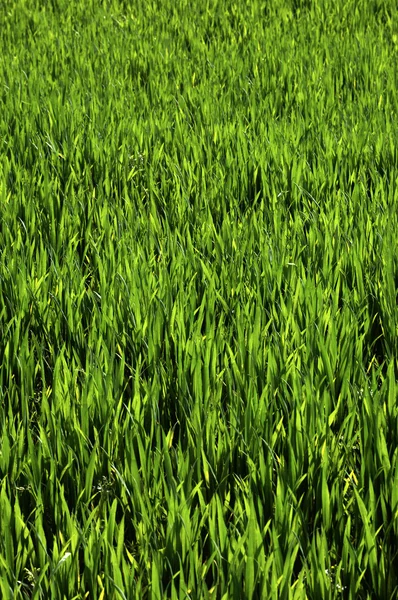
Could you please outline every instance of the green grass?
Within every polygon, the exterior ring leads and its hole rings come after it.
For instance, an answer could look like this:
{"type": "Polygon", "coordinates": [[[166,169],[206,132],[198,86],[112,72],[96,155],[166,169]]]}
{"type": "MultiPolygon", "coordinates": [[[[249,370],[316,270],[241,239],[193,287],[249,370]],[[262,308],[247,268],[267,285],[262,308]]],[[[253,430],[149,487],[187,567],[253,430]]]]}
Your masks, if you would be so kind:
{"type": "Polygon", "coordinates": [[[398,308],[398,204],[398,29],[397,12],[388,0],[283,0],[236,2],[170,0],[93,2],[20,0],[0,5],[0,594],[2,599],[136,599],[261,600],[398,599],[398,308]]]}

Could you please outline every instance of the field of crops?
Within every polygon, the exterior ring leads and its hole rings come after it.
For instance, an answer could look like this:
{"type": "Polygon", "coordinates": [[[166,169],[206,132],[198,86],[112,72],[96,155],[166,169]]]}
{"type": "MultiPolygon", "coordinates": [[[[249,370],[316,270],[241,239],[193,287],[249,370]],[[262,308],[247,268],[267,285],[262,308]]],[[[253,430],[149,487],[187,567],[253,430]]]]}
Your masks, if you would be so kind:
{"type": "Polygon", "coordinates": [[[0,5],[0,599],[275,600],[398,599],[398,245],[398,13],[390,0],[165,0],[137,1],[17,0],[0,5]]]}

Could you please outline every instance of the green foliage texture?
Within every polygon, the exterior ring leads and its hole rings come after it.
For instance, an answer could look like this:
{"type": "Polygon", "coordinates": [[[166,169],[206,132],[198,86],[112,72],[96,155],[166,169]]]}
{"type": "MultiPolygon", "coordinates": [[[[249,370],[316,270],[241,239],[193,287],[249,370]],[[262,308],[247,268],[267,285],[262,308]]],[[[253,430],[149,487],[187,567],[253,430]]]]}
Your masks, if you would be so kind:
{"type": "Polygon", "coordinates": [[[0,3],[0,595],[2,599],[252,600],[386,600],[398,598],[398,297],[398,15],[394,2],[383,0],[137,0],[133,1],[19,0],[0,3]]]}

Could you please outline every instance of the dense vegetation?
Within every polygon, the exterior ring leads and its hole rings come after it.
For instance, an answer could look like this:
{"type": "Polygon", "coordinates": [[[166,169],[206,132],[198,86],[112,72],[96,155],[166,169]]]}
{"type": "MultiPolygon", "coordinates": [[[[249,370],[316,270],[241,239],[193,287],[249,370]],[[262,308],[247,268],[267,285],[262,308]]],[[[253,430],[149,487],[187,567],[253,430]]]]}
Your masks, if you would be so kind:
{"type": "Polygon", "coordinates": [[[0,591],[1,599],[278,599],[389,599],[398,597],[398,368],[397,250],[398,212],[398,15],[389,0],[235,0],[69,1],[18,0],[0,4],[0,591]]]}

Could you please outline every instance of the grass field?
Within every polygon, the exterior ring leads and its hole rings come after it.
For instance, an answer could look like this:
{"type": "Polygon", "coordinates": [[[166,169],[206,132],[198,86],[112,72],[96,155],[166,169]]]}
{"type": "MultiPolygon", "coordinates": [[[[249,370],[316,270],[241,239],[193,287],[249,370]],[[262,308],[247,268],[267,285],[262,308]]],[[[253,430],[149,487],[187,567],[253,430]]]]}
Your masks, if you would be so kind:
{"type": "Polygon", "coordinates": [[[237,0],[66,1],[14,0],[0,5],[0,599],[258,600],[398,599],[398,249],[398,12],[390,0],[237,0]]]}

